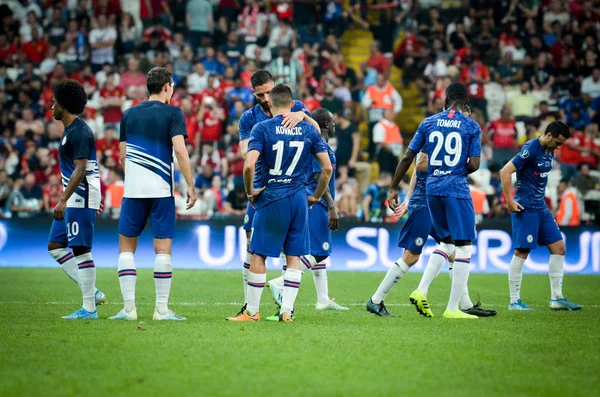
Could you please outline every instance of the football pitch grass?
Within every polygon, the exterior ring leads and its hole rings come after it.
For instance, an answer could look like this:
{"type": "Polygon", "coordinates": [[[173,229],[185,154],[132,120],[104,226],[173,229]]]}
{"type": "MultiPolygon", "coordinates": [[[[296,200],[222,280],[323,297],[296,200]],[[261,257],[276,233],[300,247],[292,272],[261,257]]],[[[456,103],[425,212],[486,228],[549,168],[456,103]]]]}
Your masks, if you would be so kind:
{"type": "MultiPolygon", "coordinates": [[[[443,320],[442,315],[451,285],[447,274],[441,274],[428,292],[435,318],[420,317],[408,302],[408,295],[415,289],[421,274],[407,274],[385,301],[396,318],[378,318],[366,312],[364,305],[385,274],[333,272],[329,273],[330,295],[351,308],[349,312],[319,312],[314,309],[315,295],[312,275],[305,273],[297,304],[295,323],[227,323],[224,317],[236,314],[241,304],[241,271],[174,271],[171,308],[188,318],[188,322],[153,322],[154,286],[151,270],[140,270],[137,282],[138,322],[114,322],[106,319],[120,310],[122,305],[116,270],[98,269],[97,286],[107,294],[108,302],[99,308],[100,321],[72,321],[60,319],[80,307],[79,288],[59,269],[7,269],[0,269],[0,394],[4,396],[131,396],[135,395],[166,396],[400,396],[592,396],[600,391],[600,277],[588,276],[566,276],[564,286],[566,297],[585,306],[581,312],[551,312],[548,307],[549,282],[547,276],[524,275],[523,300],[535,309],[532,313],[507,311],[507,275],[471,275],[470,286],[472,299],[480,293],[485,306],[499,311],[498,316],[474,321],[443,320]]],[[[269,290],[264,289],[261,312],[263,319],[276,311],[269,290]]],[[[268,277],[281,274],[274,271],[268,277]]]]}

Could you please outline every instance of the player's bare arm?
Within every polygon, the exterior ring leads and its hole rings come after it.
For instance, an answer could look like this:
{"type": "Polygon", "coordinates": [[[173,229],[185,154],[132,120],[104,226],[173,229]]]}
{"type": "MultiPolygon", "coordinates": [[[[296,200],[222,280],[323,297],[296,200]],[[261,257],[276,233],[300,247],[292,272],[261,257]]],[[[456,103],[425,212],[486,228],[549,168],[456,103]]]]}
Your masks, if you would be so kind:
{"type": "Polygon", "coordinates": [[[251,150],[247,155],[244,163],[243,174],[244,185],[246,194],[251,204],[254,205],[257,199],[260,194],[266,187],[262,187],[256,191],[254,188],[253,183],[256,165],[257,160],[260,156],[260,152],[256,150],[251,150]]]}
{"type": "Polygon", "coordinates": [[[416,153],[410,149],[408,149],[399,163],[396,169],[388,197],[387,196],[389,209],[395,210],[399,206],[398,199],[398,187],[400,182],[410,167],[411,164],[415,158],[417,153],[416,153]]]}
{"type": "Polygon", "coordinates": [[[469,174],[476,172],[479,169],[480,165],[480,157],[470,157],[468,160],[467,165],[467,169],[469,174]]]}
{"type": "Polygon", "coordinates": [[[74,160],[75,169],[70,177],[69,182],[64,192],[54,210],[54,219],[59,220],[63,220],[65,211],[67,206],[67,202],[72,195],[76,190],[78,186],[82,181],[86,174],[86,169],[88,160],[86,158],[74,160]]]}
{"type": "Polygon", "coordinates": [[[327,152],[321,152],[314,155],[319,163],[321,168],[321,174],[319,178],[317,187],[314,192],[313,195],[308,197],[309,207],[320,201],[328,187],[328,184],[333,172],[333,168],[327,152]]]}
{"type": "Polygon", "coordinates": [[[123,171],[124,172],[125,172],[126,154],[127,149],[127,145],[125,141],[119,143],[119,152],[121,167],[123,171]]]}
{"type": "Polygon", "coordinates": [[[511,212],[521,212],[524,208],[523,206],[514,200],[511,194],[512,174],[516,172],[517,170],[514,164],[510,160],[503,168],[500,172],[501,182],[503,191],[506,198],[508,207],[511,212]]]}
{"type": "Polygon", "coordinates": [[[179,166],[180,170],[186,180],[187,190],[186,209],[189,210],[195,205],[197,199],[196,197],[195,188],[193,180],[189,155],[186,148],[184,136],[182,135],[177,135],[172,138],[173,147],[179,166]]]}
{"type": "MultiPolygon", "coordinates": [[[[328,217],[329,221],[328,226],[331,231],[337,231],[339,227],[339,216],[337,213],[335,206],[335,202],[332,197],[328,186],[323,197],[328,207],[328,217]]],[[[318,184],[319,178],[320,180],[321,173],[315,173],[314,176],[318,184]]]]}
{"type": "Polygon", "coordinates": [[[249,139],[244,139],[239,142],[239,149],[243,160],[244,159],[245,161],[246,157],[246,153],[248,148],[249,139]]]}

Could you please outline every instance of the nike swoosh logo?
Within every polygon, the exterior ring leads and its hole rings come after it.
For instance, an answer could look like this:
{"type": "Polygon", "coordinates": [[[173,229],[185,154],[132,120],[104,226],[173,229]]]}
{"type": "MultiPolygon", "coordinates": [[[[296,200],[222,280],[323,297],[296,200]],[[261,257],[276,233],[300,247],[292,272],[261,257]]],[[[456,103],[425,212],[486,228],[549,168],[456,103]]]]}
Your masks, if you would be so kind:
{"type": "Polygon", "coordinates": [[[69,242],[73,240],[74,238],[75,237],[71,238],[68,238],[68,240],[69,242]]]}
{"type": "Polygon", "coordinates": [[[539,163],[536,165],[540,166],[543,166],[543,163],[539,163]]]}

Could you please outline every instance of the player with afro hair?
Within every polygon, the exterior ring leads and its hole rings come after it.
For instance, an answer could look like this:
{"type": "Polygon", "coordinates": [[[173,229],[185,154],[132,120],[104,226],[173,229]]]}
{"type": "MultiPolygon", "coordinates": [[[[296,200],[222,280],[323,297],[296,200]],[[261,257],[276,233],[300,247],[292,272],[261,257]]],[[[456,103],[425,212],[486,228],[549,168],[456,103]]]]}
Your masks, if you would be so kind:
{"type": "Polygon", "coordinates": [[[62,120],[65,112],[66,112],[73,116],[77,116],[84,112],[87,101],[87,96],[83,87],[80,83],[74,80],[63,80],[54,85],[53,90],[53,99],[52,114],[55,120],[62,120]]]}

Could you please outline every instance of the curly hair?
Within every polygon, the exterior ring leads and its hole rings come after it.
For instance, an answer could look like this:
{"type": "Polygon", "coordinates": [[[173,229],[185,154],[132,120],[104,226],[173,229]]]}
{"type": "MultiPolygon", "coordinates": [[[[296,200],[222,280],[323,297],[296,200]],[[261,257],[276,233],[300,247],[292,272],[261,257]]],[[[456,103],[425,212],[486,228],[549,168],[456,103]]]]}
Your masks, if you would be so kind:
{"type": "Polygon", "coordinates": [[[87,95],[82,85],[78,82],[74,80],[62,80],[54,85],[53,90],[53,94],[56,102],[68,112],[74,115],[78,115],[84,112],[87,101],[87,95]]]}

